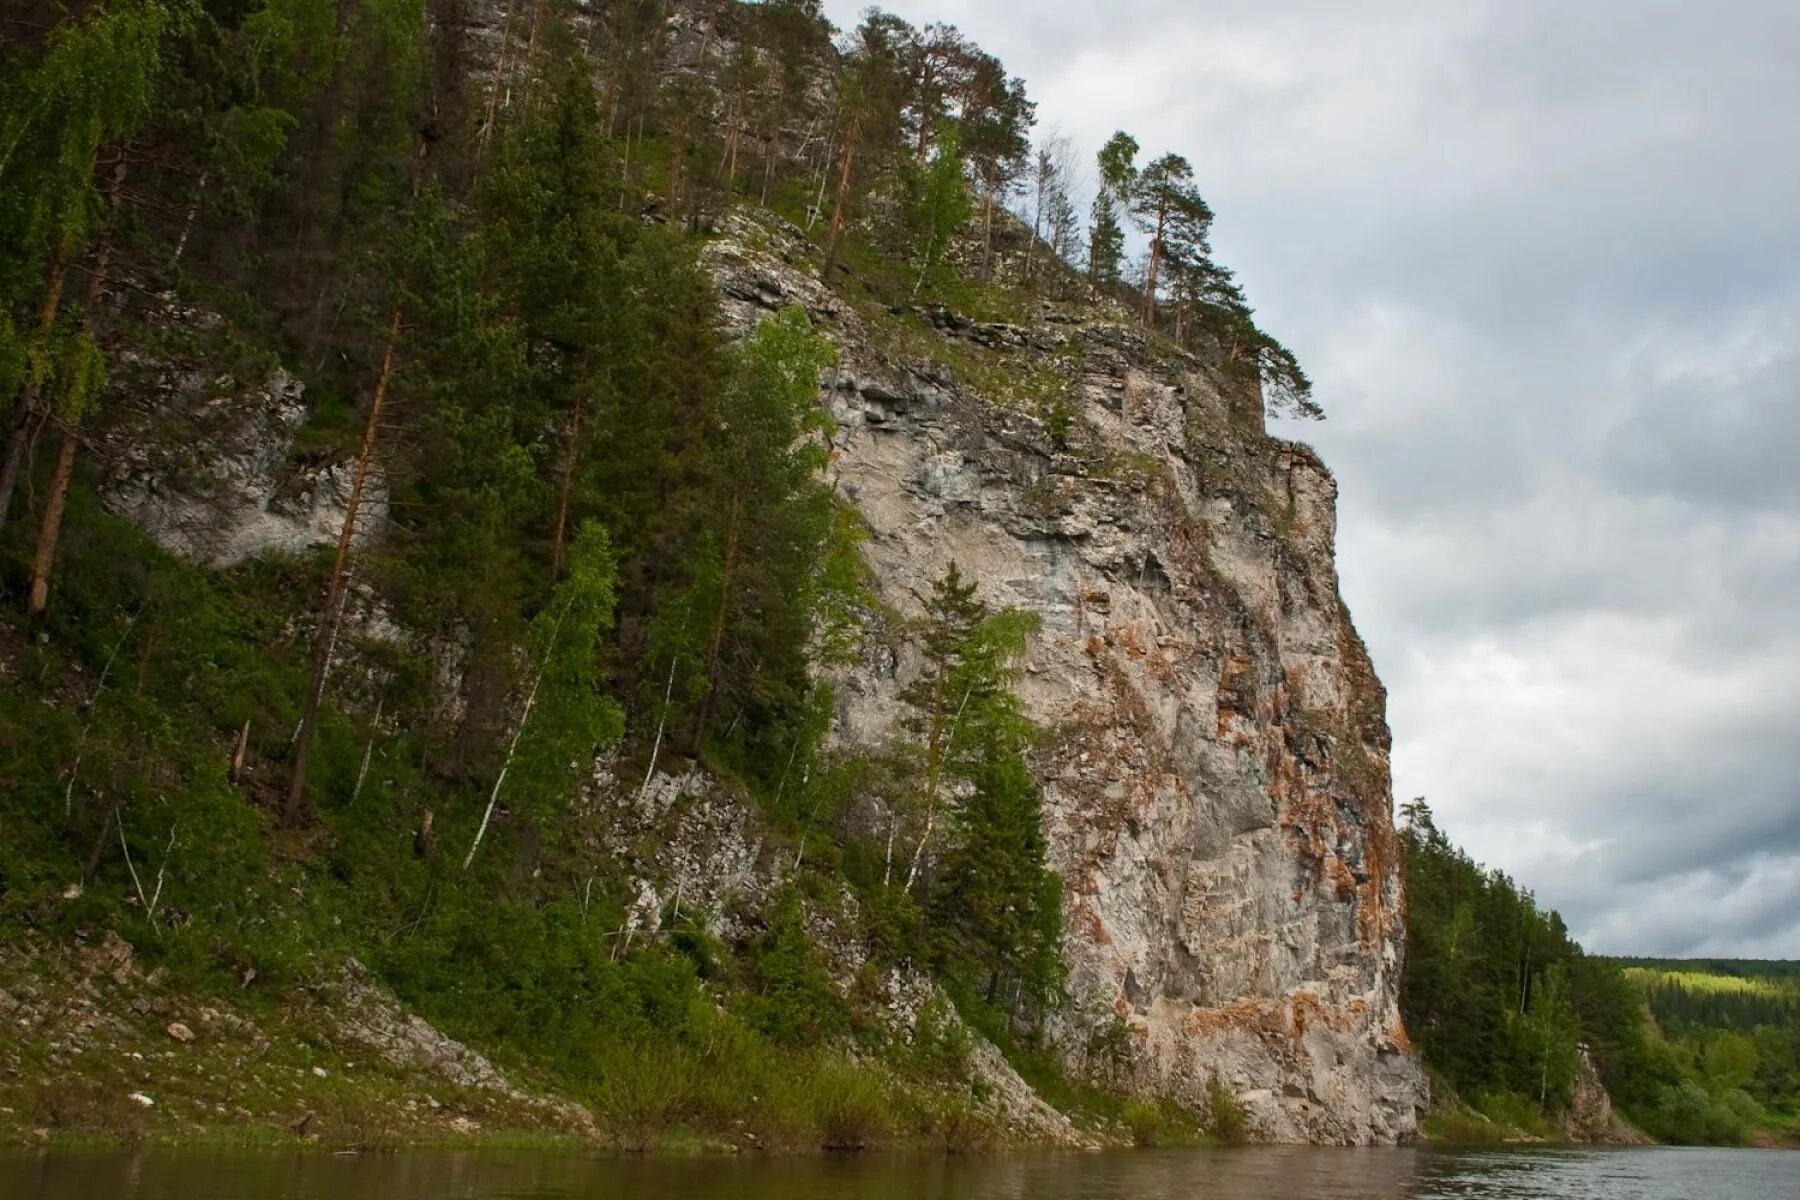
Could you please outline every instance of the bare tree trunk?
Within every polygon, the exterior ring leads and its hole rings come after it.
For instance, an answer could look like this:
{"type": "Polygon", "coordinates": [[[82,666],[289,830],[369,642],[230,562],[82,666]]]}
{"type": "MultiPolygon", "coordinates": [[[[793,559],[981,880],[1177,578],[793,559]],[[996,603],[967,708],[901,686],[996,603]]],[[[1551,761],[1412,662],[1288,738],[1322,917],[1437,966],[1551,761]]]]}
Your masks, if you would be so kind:
{"type": "Polygon", "coordinates": [[[183,256],[201,205],[201,196],[207,187],[209,176],[203,172],[199,179],[194,196],[185,216],[182,230],[172,256],[170,265],[171,269],[178,267],[183,256]]]}
{"type": "Polygon", "coordinates": [[[653,741],[652,751],[644,780],[640,787],[638,799],[642,800],[654,775],[666,726],[669,702],[671,697],[677,662],[675,655],[671,654],[669,670],[657,729],[653,741]]]}
{"type": "Polygon", "coordinates": [[[1154,329],[1156,315],[1156,293],[1159,267],[1164,245],[1164,229],[1166,213],[1159,209],[1155,233],[1151,243],[1146,276],[1144,315],[1146,325],[1154,329]]]}
{"type": "Polygon", "coordinates": [[[310,750],[331,653],[340,620],[340,609],[355,528],[374,454],[378,428],[395,355],[401,317],[397,307],[390,313],[384,355],[372,398],[324,604],[321,613],[321,624],[316,636],[312,675],[294,748],[294,759],[283,819],[291,825],[297,822],[301,812],[310,750]]]}
{"type": "Polygon", "coordinates": [[[235,785],[241,781],[246,758],[251,725],[251,721],[247,719],[242,727],[231,758],[228,773],[228,782],[235,785]]]}
{"type": "Polygon", "coordinates": [[[352,805],[359,798],[371,765],[375,740],[385,703],[385,695],[379,699],[374,719],[375,730],[372,730],[369,742],[367,743],[351,798],[352,805]]]}
{"type": "Polygon", "coordinates": [[[840,160],[838,187],[828,232],[822,276],[828,286],[836,260],[838,246],[845,222],[848,194],[859,133],[860,112],[852,115],[845,134],[840,160]]]}
{"type": "Polygon", "coordinates": [[[919,873],[924,853],[933,831],[942,764],[954,742],[962,717],[972,693],[972,689],[966,691],[947,732],[942,731],[941,711],[934,712],[932,742],[929,752],[927,784],[926,824],[912,857],[906,882],[906,890],[911,890],[919,873]]]}
{"type": "Polygon", "coordinates": [[[463,871],[469,869],[489,826],[497,801],[523,735],[527,727],[560,631],[561,624],[568,611],[566,605],[552,629],[551,637],[528,695],[501,769],[492,790],[481,822],[463,863],[463,871]]]}
{"type": "Polygon", "coordinates": [[[527,112],[531,111],[535,73],[536,56],[543,9],[543,0],[534,0],[530,21],[524,67],[524,106],[527,112]]]}
{"type": "Polygon", "coordinates": [[[489,93],[483,121],[477,132],[477,162],[484,152],[496,121],[502,93],[506,65],[510,56],[519,4],[519,0],[510,0],[501,45],[497,52],[489,83],[489,93]]]}
{"type": "MultiPolygon", "coordinates": [[[[17,399],[5,460],[0,466],[0,525],[4,525],[13,492],[29,461],[40,423],[38,387],[28,383],[17,399]]],[[[70,244],[66,237],[55,246],[49,265],[45,296],[40,312],[39,333],[47,335],[57,320],[66,278],[66,267],[70,244]]]]}
{"type": "Polygon", "coordinates": [[[884,861],[883,888],[889,886],[891,879],[894,846],[897,832],[899,818],[897,812],[892,812],[890,816],[890,825],[886,841],[886,848],[884,861]]]}
{"type": "Polygon", "coordinates": [[[47,608],[49,582],[78,445],[78,434],[72,421],[62,431],[58,454],[32,564],[27,612],[33,618],[41,616],[47,608]]]}
{"type": "Polygon", "coordinates": [[[996,203],[998,183],[998,167],[990,167],[987,179],[984,219],[984,233],[982,267],[982,278],[986,280],[991,279],[991,240],[994,210],[996,203]]]}
{"type": "MultiPolygon", "coordinates": [[[[33,561],[27,614],[39,617],[47,607],[49,584],[79,442],[79,412],[70,415],[65,425],[33,561]]],[[[113,241],[113,228],[127,167],[125,155],[121,153],[113,169],[108,187],[108,212],[106,228],[96,249],[82,320],[84,336],[91,337],[107,280],[113,241]]]]}
{"type": "Polygon", "coordinates": [[[721,158],[720,181],[725,184],[729,193],[735,196],[737,189],[736,169],[738,150],[742,137],[742,123],[743,99],[741,94],[733,94],[726,121],[727,139],[721,158]]]}

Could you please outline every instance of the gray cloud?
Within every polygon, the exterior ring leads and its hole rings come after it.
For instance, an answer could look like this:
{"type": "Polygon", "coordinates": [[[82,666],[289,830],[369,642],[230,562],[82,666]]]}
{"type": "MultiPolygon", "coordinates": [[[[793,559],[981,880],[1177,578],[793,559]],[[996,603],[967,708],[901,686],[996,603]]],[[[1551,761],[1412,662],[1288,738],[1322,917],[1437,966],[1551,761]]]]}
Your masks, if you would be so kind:
{"type": "MultiPolygon", "coordinates": [[[[1306,362],[1331,419],[1288,431],[1317,444],[1340,478],[1343,588],[1390,690],[1398,793],[1428,795],[1451,834],[1557,906],[1592,948],[1613,952],[1800,955],[1800,476],[1800,97],[1800,7],[1789,0],[1582,0],[1452,0],[1125,2],[894,0],[910,20],[950,19],[1027,78],[1043,119],[1092,149],[1114,128],[1131,129],[1148,149],[1186,152],[1219,216],[1214,245],[1242,277],[1263,318],[1306,362]]],[[[854,22],[858,5],[828,3],[839,24],[854,22]]]]}

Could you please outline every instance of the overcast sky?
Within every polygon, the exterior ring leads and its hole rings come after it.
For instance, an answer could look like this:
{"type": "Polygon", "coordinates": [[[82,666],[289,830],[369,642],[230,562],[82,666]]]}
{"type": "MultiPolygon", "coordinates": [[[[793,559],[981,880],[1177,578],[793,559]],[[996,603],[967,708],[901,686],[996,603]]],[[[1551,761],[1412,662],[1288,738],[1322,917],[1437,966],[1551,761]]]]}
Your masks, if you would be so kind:
{"type": "MultiPolygon", "coordinates": [[[[1133,132],[1148,153],[1183,152],[1214,210],[1216,255],[1238,272],[1265,324],[1302,358],[1330,419],[1286,432],[1316,444],[1341,481],[1339,558],[1345,595],[1389,690],[1397,795],[1426,795],[1452,837],[1559,908],[1588,948],[1611,953],[1800,957],[1800,1],[1782,0],[895,0],[889,7],[911,21],[950,20],[1026,79],[1041,119],[1091,152],[1116,127],[1133,132]]],[[[853,25],[862,4],[827,0],[835,22],[853,25]]]]}

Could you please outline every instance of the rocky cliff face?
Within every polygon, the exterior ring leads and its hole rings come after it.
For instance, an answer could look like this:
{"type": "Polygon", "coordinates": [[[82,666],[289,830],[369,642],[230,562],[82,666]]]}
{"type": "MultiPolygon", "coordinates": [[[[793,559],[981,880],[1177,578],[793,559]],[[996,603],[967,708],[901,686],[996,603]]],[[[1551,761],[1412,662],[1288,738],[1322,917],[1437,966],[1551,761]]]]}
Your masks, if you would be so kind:
{"type": "MultiPolygon", "coordinates": [[[[1200,1102],[1214,1076],[1241,1096],[1260,1135],[1276,1140],[1375,1143],[1410,1139],[1424,1088],[1397,1009],[1402,920],[1382,688],[1339,597],[1333,556],[1335,482],[1311,449],[1266,435],[1257,398],[1133,327],[1049,307],[1026,325],[981,324],[944,312],[901,313],[842,304],[784,258],[781,230],[740,225],[710,251],[729,312],[742,329],[764,309],[800,302],[839,346],[842,360],[823,397],[837,420],[833,471],[871,531],[865,554],[883,603],[912,614],[951,561],[979,583],[983,600],[1038,612],[1044,621],[1027,665],[1025,699],[1049,736],[1034,764],[1045,794],[1055,864],[1065,877],[1071,1000],[1056,1033],[1073,1067],[1200,1102]]],[[[882,651],[839,678],[838,739],[847,746],[876,746],[896,729],[899,691],[918,664],[882,651]]]]}
{"type": "MultiPolygon", "coordinates": [[[[836,419],[831,473],[869,527],[864,553],[883,610],[908,616],[953,560],[989,602],[1041,615],[1022,693],[1047,735],[1033,762],[1044,791],[1054,864],[1064,877],[1070,1000],[1052,1032],[1074,1072],[1205,1106],[1214,1079],[1241,1097],[1256,1135],[1273,1140],[1379,1144],[1412,1138],[1425,1087],[1398,1014],[1402,897],[1391,810],[1384,694],[1339,597],[1333,557],[1335,483],[1309,448],[1267,436],[1255,389],[1223,380],[1199,361],[1085,307],[1048,306],[1015,325],[850,302],[820,285],[798,232],[772,217],[735,215],[707,249],[729,323],[743,334],[768,310],[800,303],[841,351],[820,398],[836,419]]],[[[135,456],[107,489],[108,501],[178,553],[219,563],[336,537],[336,463],[294,467],[299,390],[278,373],[248,387],[165,357],[143,361],[147,383],[131,389],[151,416],[120,434],[135,456]],[[199,450],[155,448],[172,415],[211,428],[199,450]]],[[[652,794],[658,861],[633,865],[643,896],[632,917],[650,927],[669,900],[718,908],[765,893],[790,865],[760,843],[755,814],[696,775],[611,791],[622,813],[652,794]]],[[[919,667],[873,614],[864,662],[838,671],[836,741],[844,750],[875,749],[898,731],[900,690],[919,667]]],[[[991,1056],[1011,1109],[1031,1112],[1029,1089],[991,1056]]],[[[870,830],[886,829],[889,817],[872,798],[856,816],[870,830]]],[[[895,981],[895,1020],[926,980],[895,981]]]]}

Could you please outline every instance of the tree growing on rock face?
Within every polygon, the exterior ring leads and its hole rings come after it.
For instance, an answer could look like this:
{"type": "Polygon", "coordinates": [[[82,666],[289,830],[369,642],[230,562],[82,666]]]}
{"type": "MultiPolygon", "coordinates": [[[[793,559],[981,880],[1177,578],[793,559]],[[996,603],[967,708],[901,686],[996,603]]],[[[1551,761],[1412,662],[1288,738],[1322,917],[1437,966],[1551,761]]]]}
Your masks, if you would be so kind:
{"type": "Polygon", "coordinates": [[[919,831],[903,885],[909,893],[919,882],[929,858],[937,863],[923,900],[934,931],[934,952],[943,971],[971,993],[969,998],[1012,1015],[1032,1013],[1051,1001],[1061,985],[1061,881],[1048,867],[1040,794],[1024,758],[1035,732],[1014,690],[1019,662],[1038,623],[1036,614],[987,606],[954,562],[935,583],[918,636],[924,663],[920,675],[901,692],[910,712],[905,723],[919,761],[919,831]],[[940,853],[933,843],[941,835],[947,844],[940,853]]]}
{"type": "Polygon", "coordinates": [[[1208,241],[1213,214],[1193,185],[1192,168],[1183,156],[1166,153],[1142,169],[1130,191],[1130,212],[1141,231],[1149,238],[1142,318],[1147,325],[1155,325],[1160,270],[1165,260],[1173,259],[1194,264],[1207,258],[1210,252],[1208,241]]]}
{"type": "Polygon", "coordinates": [[[42,426],[58,417],[66,430],[56,473],[58,481],[44,528],[52,555],[76,440],[74,427],[104,378],[92,327],[106,268],[89,272],[101,285],[89,288],[86,312],[73,322],[63,312],[71,275],[79,275],[83,250],[96,235],[102,235],[101,259],[111,251],[104,233],[117,211],[127,143],[152,114],[163,69],[164,37],[178,24],[172,6],[145,0],[121,4],[53,29],[39,61],[27,68],[0,58],[8,76],[0,85],[0,399],[9,404],[8,429],[0,471],[0,523],[4,520],[42,426]],[[95,180],[105,154],[110,185],[105,189],[95,180]]]}
{"type": "Polygon", "coordinates": [[[1226,373],[1259,387],[1266,411],[1278,416],[1317,420],[1325,414],[1312,396],[1311,382],[1293,353],[1255,323],[1253,312],[1231,272],[1204,255],[1180,254],[1167,260],[1176,304],[1176,340],[1187,344],[1190,333],[1198,332],[1211,340],[1226,373]]]}
{"type": "Polygon", "coordinates": [[[823,276],[829,281],[836,265],[842,236],[859,190],[859,160],[890,155],[898,145],[904,90],[903,48],[912,35],[912,28],[899,18],[872,8],[856,31],[837,79],[838,153],[834,199],[824,247],[823,276]]]}
{"type": "Polygon", "coordinates": [[[783,132],[791,124],[810,126],[819,116],[811,99],[809,86],[811,75],[831,47],[830,29],[817,0],[770,0],[747,10],[752,24],[751,36],[769,67],[769,80],[757,95],[754,119],[755,133],[762,143],[759,197],[767,205],[776,179],[776,169],[783,147],[783,132]]]}
{"type": "Polygon", "coordinates": [[[1124,263],[1125,245],[1120,213],[1131,197],[1137,174],[1135,160],[1139,147],[1134,137],[1121,131],[1112,135],[1099,152],[1097,158],[1097,188],[1092,206],[1089,234],[1089,285],[1096,296],[1119,281],[1124,263]]]}
{"type": "Polygon", "coordinates": [[[1025,172],[1030,152],[1029,131],[1035,119],[1035,104],[1027,98],[1022,79],[1008,76],[998,58],[975,51],[960,91],[959,135],[962,147],[981,185],[983,198],[983,247],[981,273],[984,279],[991,274],[993,212],[1025,172]]]}
{"type": "Polygon", "coordinates": [[[957,232],[968,223],[973,208],[965,175],[965,166],[953,131],[941,137],[928,165],[909,164],[902,172],[907,195],[906,216],[912,259],[918,273],[913,292],[914,297],[940,274],[948,251],[957,232]]]}
{"type": "Polygon", "coordinates": [[[807,700],[805,649],[819,605],[823,563],[837,528],[831,494],[820,478],[828,420],[816,401],[821,374],[835,358],[830,344],[813,331],[802,309],[790,308],[766,318],[734,356],[718,409],[719,424],[707,441],[702,486],[693,493],[682,516],[695,538],[685,554],[688,579],[662,596],[647,657],[670,664],[670,676],[690,717],[691,748],[702,749],[720,711],[764,719],[803,708],[807,700]]]}
{"type": "Polygon", "coordinates": [[[902,59],[906,72],[906,114],[914,140],[914,157],[922,165],[930,155],[933,139],[951,118],[951,101],[965,85],[970,64],[978,51],[953,25],[933,23],[920,28],[903,44],[902,59]]]}
{"type": "Polygon", "coordinates": [[[474,861],[508,781],[512,806],[540,816],[565,805],[578,787],[590,777],[597,748],[616,739],[622,730],[622,715],[616,703],[601,690],[599,649],[613,618],[617,564],[606,532],[598,524],[584,523],[570,543],[567,575],[557,586],[546,609],[533,620],[526,642],[533,670],[509,747],[462,867],[467,870],[474,861]]]}
{"type": "Polygon", "coordinates": [[[1053,258],[1068,262],[1074,256],[1077,233],[1077,215],[1070,195],[1075,167],[1073,144],[1067,136],[1054,132],[1041,142],[1035,152],[1028,181],[1033,236],[1028,248],[1024,274],[1028,281],[1035,279],[1039,246],[1043,245],[1053,258]]]}
{"type": "Polygon", "coordinates": [[[1049,868],[1041,795],[1020,753],[997,753],[983,761],[955,815],[950,848],[944,853],[930,904],[941,968],[952,978],[979,989],[984,1003],[1005,1012],[1010,1020],[1034,1016],[1057,1003],[1067,975],[1061,955],[1063,879],[1049,868]]]}

